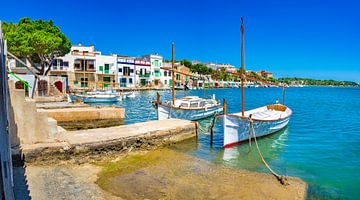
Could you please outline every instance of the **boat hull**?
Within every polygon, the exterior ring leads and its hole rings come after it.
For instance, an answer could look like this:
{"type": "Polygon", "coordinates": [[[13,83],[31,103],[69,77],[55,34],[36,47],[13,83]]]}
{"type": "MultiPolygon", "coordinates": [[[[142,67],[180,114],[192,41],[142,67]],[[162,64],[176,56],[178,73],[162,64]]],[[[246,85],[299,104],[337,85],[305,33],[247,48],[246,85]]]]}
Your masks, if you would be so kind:
{"type": "Polygon", "coordinates": [[[223,109],[221,106],[216,106],[206,109],[180,109],[162,105],[158,105],[158,109],[157,110],[158,114],[158,118],[159,120],[173,118],[183,119],[190,120],[198,120],[213,116],[216,113],[221,113],[223,109]]]}
{"type": "MultiPolygon", "coordinates": [[[[236,116],[227,115],[223,115],[220,117],[224,133],[223,146],[225,148],[234,146],[244,141],[248,141],[250,136],[250,124],[249,119],[236,116]]],[[[254,132],[251,136],[251,138],[257,137],[261,137],[266,136],[281,130],[286,127],[291,117],[287,117],[282,119],[270,121],[253,121],[254,132]]]]}
{"type": "Polygon", "coordinates": [[[92,97],[86,96],[70,95],[71,102],[72,101],[77,101],[75,100],[79,99],[85,103],[101,103],[112,102],[116,102],[120,100],[118,99],[122,97],[117,96],[107,97],[92,97]]]}

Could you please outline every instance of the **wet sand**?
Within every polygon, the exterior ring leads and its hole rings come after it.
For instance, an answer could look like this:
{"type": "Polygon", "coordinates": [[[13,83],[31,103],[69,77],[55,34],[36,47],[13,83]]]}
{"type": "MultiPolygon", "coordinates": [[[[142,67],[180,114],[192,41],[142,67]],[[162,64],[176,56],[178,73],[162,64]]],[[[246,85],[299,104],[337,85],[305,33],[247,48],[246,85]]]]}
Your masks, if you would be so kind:
{"type": "Polygon", "coordinates": [[[144,153],[140,153],[120,159],[104,161],[97,164],[104,169],[99,173],[97,183],[101,188],[116,196],[126,199],[305,199],[307,184],[298,178],[287,178],[290,185],[286,186],[281,185],[272,175],[252,172],[228,168],[223,166],[213,164],[201,159],[196,158],[168,149],[160,149],[144,153]]]}

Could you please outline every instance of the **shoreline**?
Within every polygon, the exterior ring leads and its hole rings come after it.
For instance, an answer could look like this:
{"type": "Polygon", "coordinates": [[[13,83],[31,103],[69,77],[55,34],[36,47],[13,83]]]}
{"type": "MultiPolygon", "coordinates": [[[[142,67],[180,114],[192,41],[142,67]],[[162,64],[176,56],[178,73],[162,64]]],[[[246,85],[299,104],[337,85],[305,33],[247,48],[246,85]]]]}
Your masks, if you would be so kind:
{"type": "Polygon", "coordinates": [[[26,171],[31,197],[35,199],[46,199],[59,197],[69,199],[73,198],[80,199],[156,199],[163,198],[167,199],[206,198],[216,199],[223,198],[263,199],[267,197],[278,199],[305,199],[307,192],[307,184],[299,178],[289,177],[290,186],[283,186],[270,174],[240,170],[218,165],[189,155],[160,147],[154,150],[140,150],[110,155],[99,160],[89,160],[81,165],[66,161],[45,166],[37,163],[27,163],[26,171]]]}

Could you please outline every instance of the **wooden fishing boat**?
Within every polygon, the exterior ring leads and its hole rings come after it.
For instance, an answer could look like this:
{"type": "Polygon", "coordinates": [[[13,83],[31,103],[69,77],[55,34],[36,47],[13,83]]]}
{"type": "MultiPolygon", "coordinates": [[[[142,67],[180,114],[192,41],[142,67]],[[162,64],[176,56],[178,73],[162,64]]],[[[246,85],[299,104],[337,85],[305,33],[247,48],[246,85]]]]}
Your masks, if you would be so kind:
{"type": "Polygon", "coordinates": [[[249,137],[262,137],[277,132],[286,127],[290,119],[291,113],[292,115],[292,110],[286,106],[279,104],[273,104],[250,110],[244,112],[244,116],[242,113],[237,113],[226,115],[220,116],[220,121],[222,122],[224,134],[223,147],[230,147],[249,140],[249,137]],[[253,133],[250,132],[250,120],[252,120],[253,133]]]}
{"type": "Polygon", "coordinates": [[[283,100],[282,105],[278,103],[264,106],[250,110],[244,112],[244,84],[245,80],[251,80],[255,81],[260,82],[264,85],[269,85],[280,86],[280,85],[273,83],[268,82],[251,77],[246,76],[244,66],[244,30],[243,19],[242,18],[241,29],[242,37],[241,42],[241,74],[234,74],[240,76],[241,80],[242,102],[242,111],[239,113],[229,114],[223,113],[225,114],[219,116],[221,120],[218,120],[222,123],[223,131],[223,146],[224,148],[232,146],[248,140],[255,137],[261,137],[266,136],[281,130],[282,129],[287,126],[288,123],[292,114],[292,110],[284,105],[285,90],[283,85],[283,100]]]}
{"type": "Polygon", "coordinates": [[[214,99],[204,99],[197,96],[187,96],[180,99],[175,99],[174,105],[170,102],[165,102],[167,103],[160,102],[157,104],[158,118],[160,120],[162,119],[175,118],[191,120],[197,120],[213,116],[216,112],[220,113],[222,112],[222,108],[219,102],[214,99]]]}
{"type": "Polygon", "coordinates": [[[168,102],[162,102],[158,93],[157,96],[157,100],[153,103],[156,109],[157,109],[158,119],[159,120],[171,118],[175,118],[191,120],[197,120],[213,116],[216,113],[221,113],[223,109],[220,103],[216,101],[214,94],[212,98],[201,98],[197,96],[187,96],[180,99],[175,99],[175,86],[174,73],[183,74],[189,76],[193,76],[193,75],[174,70],[174,44],[172,44],[172,69],[163,67],[161,68],[166,70],[171,71],[172,77],[172,100],[168,102]]]}

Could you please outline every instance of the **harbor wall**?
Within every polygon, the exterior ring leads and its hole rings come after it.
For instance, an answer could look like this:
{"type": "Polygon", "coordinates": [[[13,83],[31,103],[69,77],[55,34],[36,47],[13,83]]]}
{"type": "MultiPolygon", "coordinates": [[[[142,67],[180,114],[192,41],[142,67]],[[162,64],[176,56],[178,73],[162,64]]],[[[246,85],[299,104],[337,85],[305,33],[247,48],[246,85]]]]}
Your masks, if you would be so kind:
{"type": "Polygon", "coordinates": [[[14,84],[10,80],[9,87],[10,96],[9,107],[9,111],[10,121],[9,119],[10,138],[12,146],[16,146],[24,144],[32,144],[42,142],[55,142],[58,136],[57,122],[53,119],[48,117],[47,113],[40,113],[36,111],[36,104],[34,100],[29,98],[25,97],[24,90],[20,89],[15,89],[14,84]]]}
{"type": "Polygon", "coordinates": [[[63,135],[62,142],[50,143],[42,143],[26,145],[22,145],[22,151],[25,157],[26,162],[31,163],[37,162],[44,163],[56,163],[60,160],[74,160],[77,162],[83,163],[88,162],[89,158],[103,157],[104,154],[107,155],[112,153],[127,152],[137,149],[150,149],[165,145],[174,143],[195,137],[197,133],[197,124],[191,121],[175,119],[169,119],[165,120],[159,120],[121,126],[75,131],[68,131],[63,135]]]}

